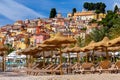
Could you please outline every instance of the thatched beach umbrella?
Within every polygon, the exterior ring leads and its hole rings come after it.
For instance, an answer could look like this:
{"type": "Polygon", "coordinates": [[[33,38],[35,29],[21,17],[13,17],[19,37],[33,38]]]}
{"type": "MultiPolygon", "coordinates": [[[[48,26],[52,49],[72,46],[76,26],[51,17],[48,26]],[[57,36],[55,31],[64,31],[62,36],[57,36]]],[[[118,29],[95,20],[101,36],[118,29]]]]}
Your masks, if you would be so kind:
{"type": "Polygon", "coordinates": [[[107,48],[109,47],[108,42],[110,41],[108,37],[104,37],[102,41],[98,42],[95,44],[95,48],[100,48],[98,47],[105,48],[106,52],[106,58],[109,59],[109,56],[107,48]]]}
{"type": "MultiPolygon", "coordinates": [[[[53,56],[53,50],[56,50],[54,49],[60,47],[57,45],[51,45],[43,44],[39,44],[38,47],[39,49],[39,47],[42,48],[43,56],[43,65],[45,68],[45,57],[44,53],[45,55],[44,51],[51,51],[51,56],[53,56]]],[[[51,64],[53,64],[52,58],[51,60],[51,64]]]]}
{"type": "Polygon", "coordinates": [[[95,46],[95,42],[93,41],[91,41],[88,45],[82,48],[81,49],[82,52],[86,52],[87,56],[86,54],[86,63],[88,60],[88,52],[92,50],[93,50],[93,63],[94,61],[94,54],[95,46]]]}
{"type": "Polygon", "coordinates": [[[29,47],[25,49],[18,52],[19,55],[22,54],[27,56],[26,60],[27,64],[27,67],[32,67],[30,66],[32,63],[32,56],[36,54],[42,50],[35,47],[29,47]]]}
{"type": "Polygon", "coordinates": [[[95,44],[97,44],[93,41],[91,41],[87,46],[83,48],[83,51],[92,51],[90,50],[94,51],[92,53],[92,58],[93,60],[92,59],[93,63],[95,62],[94,53],[96,49],[97,49],[95,44]]]}
{"type": "Polygon", "coordinates": [[[70,49],[71,48],[67,47],[63,49],[62,52],[63,53],[68,53],[68,57],[69,61],[68,60],[70,66],[70,49]]]}
{"type": "Polygon", "coordinates": [[[76,52],[77,54],[77,62],[80,63],[80,61],[79,56],[80,58],[79,52],[82,52],[82,49],[76,45],[74,47],[69,50],[72,52],[76,52]]]}
{"type": "MultiPolygon", "coordinates": [[[[120,46],[116,46],[118,47],[109,47],[106,49],[110,52],[113,52],[120,51],[120,46]]],[[[101,51],[105,51],[103,48],[101,51]]],[[[113,54],[114,56],[115,57],[115,54],[113,54]]],[[[114,59],[115,62],[115,58],[114,59]]]]}
{"type": "Polygon", "coordinates": [[[2,59],[3,59],[2,62],[2,70],[5,71],[6,65],[5,66],[6,62],[6,52],[9,50],[7,46],[6,46],[1,43],[0,42],[0,46],[1,56],[3,56],[2,59]]]}
{"type": "Polygon", "coordinates": [[[31,48],[27,48],[23,50],[22,50],[21,54],[26,55],[26,64],[28,68],[32,67],[30,65],[30,54],[31,48]]]}
{"type": "MultiPolygon", "coordinates": [[[[116,47],[109,47],[106,49],[110,52],[120,51],[118,50],[120,50],[120,46],[116,47]]],[[[105,51],[104,47],[103,49],[102,47],[101,51],[105,51]]]]}
{"type": "Polygon", "coordinates": [[[44,44],[48,44],[51,45],[49,44],[54,45],[64,44],[75,43],[76,41],[76,40],[72,38],[70,38],[63,36],[63,34],[59,32],[54,36],[56,37],[52,38],[51,38],[43,42],[44,44]]]}
{"type": "Polygon", "coordinates": [[[108,46],[120,46],[120,37],[116,38],[112,40],[111,39],[108,43],[108,46]]]}
{"type": "MultiPolygon", "coordinates": [[[[54,45],[59,45],[60,47],[60,65],[62,65],[62,56],[61,47],[62,44],[66,44],[75,43],[77,41],[75,39],[66,37],[62,35],[64,34],[60,33],[57,33],[54,38],[51,38],[43,42],[44,44],[48,44],[51,45],[49,44],[54,45]]],[[[62,73],[62,66],[61,66],[60,70],[61,68],[61,75],[62,73]]]]}

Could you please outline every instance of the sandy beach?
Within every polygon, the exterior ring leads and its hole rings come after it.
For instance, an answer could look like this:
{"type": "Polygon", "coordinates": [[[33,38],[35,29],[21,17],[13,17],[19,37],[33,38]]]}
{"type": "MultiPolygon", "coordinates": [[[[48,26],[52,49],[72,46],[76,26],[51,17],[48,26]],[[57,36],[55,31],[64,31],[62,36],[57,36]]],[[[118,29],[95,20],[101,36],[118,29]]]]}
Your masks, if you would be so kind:
{"type": "Polygon", "coordinates": [[[24,74],[19,73],[7,72],[6,73],[2,72],[1,74],[0,72],[0,80],[120,80],[120,74],[111,74],[107,73],[99,74],[78,74],[72,75],[74,74],[68,75],[47,75],[35,76],[31,76],[24,74]]]}

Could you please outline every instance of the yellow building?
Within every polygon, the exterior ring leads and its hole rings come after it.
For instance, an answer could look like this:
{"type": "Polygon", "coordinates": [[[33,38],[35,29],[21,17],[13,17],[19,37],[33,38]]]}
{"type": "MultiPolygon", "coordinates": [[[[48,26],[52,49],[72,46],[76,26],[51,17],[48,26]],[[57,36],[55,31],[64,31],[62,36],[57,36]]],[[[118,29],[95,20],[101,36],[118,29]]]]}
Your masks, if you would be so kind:
{"type": "MultiPolygon", "coordinates": [[[[103,17],[104,19],[106,16],[106,14],[101,13],[99,14],[98,15],[98,21],[101,21],[103,17]]],[[[97,19],[97,15],[96,13],[96,17],[97,19]]]]}
{"type": "Polygon", "coordinates": [[[12,46],[16,48],[17,49],[24,49],[28,47],[29,46],[29,42],[30,38],[28,38],[28,36],[24,34],[20,34],[18,35],[17,35],[16,39],[14,41],[12,46]]]}
{"type": "Polygon", "coordinates": [[[30,39],[30,45],[35,45],[35,42],[34,44],[35,40],[34,36],[31,36],[30,39]]]}
{"type": "Polygon", "coordinates": [[[23,49],[27,48],[26,44],[24,42],[18,41],[14,41],[13,43],[13,47],[15,47],[17,49],[23,49]]]}
{"type": "Polygon", "coordinates": [[[105,18],[106,14],[100,13],[101,14],[96,14],[95,11],[81,11],[83,12],[78,12],[74,13],[73,19],[74,18],[76,20],[92,20],[93,19],[98,20],[102,20],[102,18],[105,18]]]}

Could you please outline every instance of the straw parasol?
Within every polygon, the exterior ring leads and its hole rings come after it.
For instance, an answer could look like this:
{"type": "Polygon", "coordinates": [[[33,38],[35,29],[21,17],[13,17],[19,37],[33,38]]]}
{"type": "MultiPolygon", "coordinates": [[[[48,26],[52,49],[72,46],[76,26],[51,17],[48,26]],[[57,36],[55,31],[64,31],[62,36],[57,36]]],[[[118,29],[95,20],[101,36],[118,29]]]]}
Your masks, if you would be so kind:
{"type": "MultiPolygon", "coordinates": [[[[94,54],[95,46],[95,42],[93,41],[91,41],[88,45],[82,48],[81,49],[82,52],[89,52],[89,51],[93,50],[93,63],[94,61],[94,54]]],[[[89,53],[87,53],[86,57],[86,61],[87,63],[88,54],[89,53]]]]}
{"type": "MultiPolygon", "coordinates": [[[[59,45],[60,47],[60,65],[62,65],[62,57],[61,46],[62,44],[66,44],[75,43],[77,41],[75,39],[66,37],[65,36],[64,37],[62,33],[58,32],[55,36],[54,38],[51,38],[43,42],[43,44],[47,44],[51,45],[49,44],[54,45],[59,45]]],[[[60,68],[61,70],[61,75],[62,73],[62,67],[60,68]]]]}
{"type": "Polygon", "coordinates": [[[5,66],[6,62],[5,59],[6,61],[6,51],[8,51],[9,50],[7,46],[3,45],[2,41],[1,43],[0,41],[0,48],[1,54],[0,55],[3,56],[2,60],[3,58],[2,63],[2,70],[5,71],[6,65],[5,66]]]}
{"type": "MultiPolygon", "coordinates": [[[[87,46],[83,48],[83,51],[91,51],[92,49],[92,54],[93,62],[95,62],[94,55],[95,50],[98,49],[101,49],[97,47],[97,48],[96,47],[96,43],[93,41],[91,41],[87,46]]],[[[97,46],[98,46],[98,45],[97,44],[97,46]]]]}
{"type": "MultiPolygon", "coordinates": [[[[59,48],[59,46],[57,45],[50,45],[44,44],[40,44],[36,47],[41,48],[42,48],[43,56],[42,54],[43,58],[43,65],[45,68],[45,55],[44,51],[51,51],[51,55],[48,57],[52,56],[51,57],[53,56],[53,50],[55,50],[55,48],[59,48]]],[[[51,64],[53,64],[53,62],[51,58],[51,64]]],[[[49,55],[48,53],[47,55],[49,55]]]]}
{"type": "Polygon", "coordinates": [[[105,48],[106,52],[106,56],[108,60],[109,58],[109,56],[107,48],[109,47],[108,42],[110,41],[108,37],[104,37],[102,41],[98,42],[94,45],[94,48],[105,48]]]}
{"type": "Polygon", "coordinates": [[[69,64],[70,66],[70,49],[72,48],[67,47],[65,48],[60,52],[64,53],[68,53],[69,64]]]}
{"type": "Polygon", "coordinates": [[[111,39],[108,43],[109,46],[120,46],[120,37],[116,38],[112,40],[111,39]]]}
{"type": "MultiPolygon", "coordinates": [[[[116,47],[108,47],[107,50],[111,52],[118,51],[120,50],[120,46],[116,47]]],[[[101,51],[105,51],[105,49],[101,49],[101,51]]]]}
{"type": "Polygon", "coordinates": [[[28,48],[27,48],[21,51],[19,54],[22,54],[27,56],[26,59],[26,63],[28,68],[30,68],[30,55],[29,57],[31,49],[30,47],[28,48]]]}
{"type": "Polygon", "coordinates": [[[82,52],[82,49],[81,48],[77,46],[77,44],[72,48],[69,50],[72,52],[76,52],[77,54],[77,62],[79,63],[80,62],[79,57],[80,57],[79,52],[82,52]]]}
{"type": "Polygon", "coordinates": [[[51,38],[43,42],[45,44],[50,44],[48,45],[53,44],[51,45],[64,44],[75,43],[77,41],[75,39],[68,37],[70,38],[63,36],[63,34],[59,32],[54,36],[56,37],[52,38],[51,38]]]}
{"type": "Polygon", "coordinates": [[[84,52],[92,50],[96,48],[95,43],[94,41],[91,41],[88,45],[82,48],[83,53],[84,52]]]}
{"type": "Polygon", "coordinates": [[[25,49],[18,52],[16,53],[20,55],[22,55],[20,54],[27,55],[26,62],[27,60],[27,66],[30,67],[29,64],[32,64],[32,56],[36,54],[41,51],[41,49],[36,47],[29,47],[25,49]]]}

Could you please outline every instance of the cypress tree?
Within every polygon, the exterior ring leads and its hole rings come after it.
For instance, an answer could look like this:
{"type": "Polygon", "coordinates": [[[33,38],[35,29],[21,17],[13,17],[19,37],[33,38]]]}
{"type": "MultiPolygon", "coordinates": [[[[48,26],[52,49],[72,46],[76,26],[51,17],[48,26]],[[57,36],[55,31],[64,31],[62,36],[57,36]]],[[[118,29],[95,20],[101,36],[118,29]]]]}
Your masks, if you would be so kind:
{"type": "Polygon", "coordinates": [[[118,6],[116,4],[114,8],[114,13],[117,13],[119,10],[118,6]]]}
{"type": "Polygon", "coordinates": [[[49,18],[55,18],[57,13],[55,8],[52,8],[50,12],[49,18]]]}
{"type": "Polygon", "coordinates": [[[72,12],[72,16],[74,16],[74,12],[75,14],[77,12],[76,8],[73,8],[72,12]]]}

